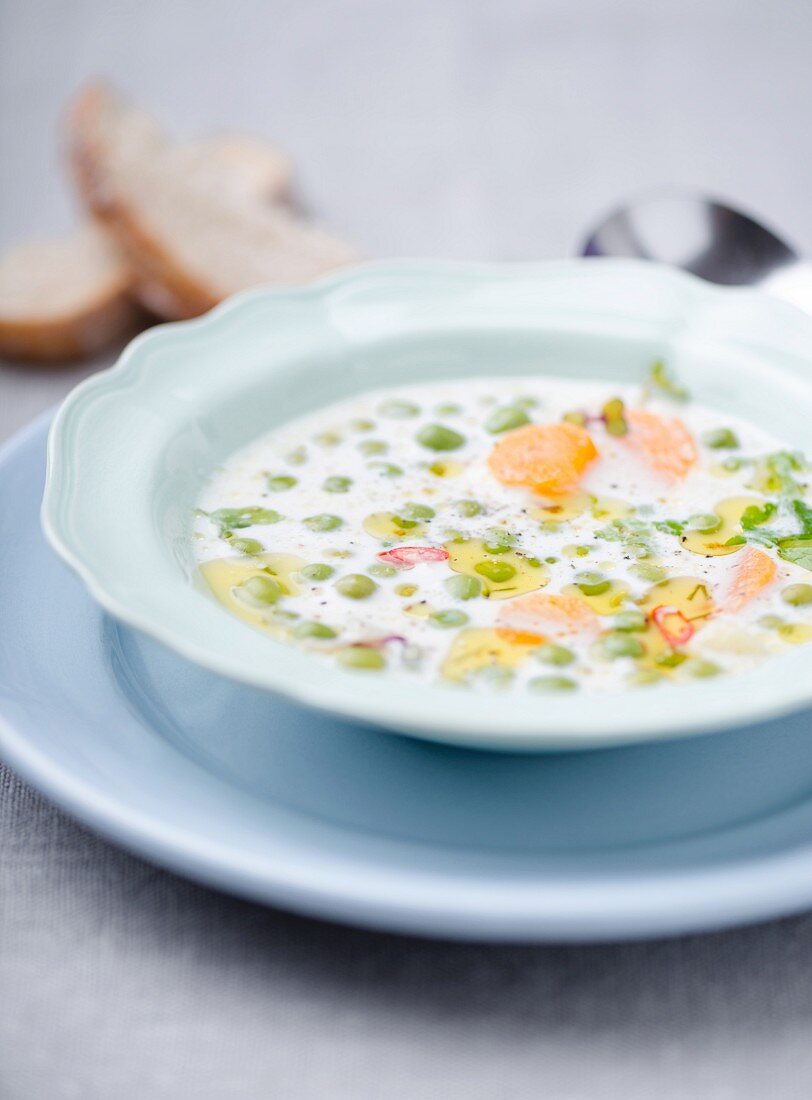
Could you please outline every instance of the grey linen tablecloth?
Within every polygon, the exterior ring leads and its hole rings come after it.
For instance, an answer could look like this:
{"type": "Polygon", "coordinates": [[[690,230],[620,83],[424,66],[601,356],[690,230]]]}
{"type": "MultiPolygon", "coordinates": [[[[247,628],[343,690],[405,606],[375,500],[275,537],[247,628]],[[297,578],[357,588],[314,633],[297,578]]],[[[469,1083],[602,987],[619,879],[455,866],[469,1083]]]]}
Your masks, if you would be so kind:
{"type": "MultiPolygon", "coordinates": [[[[373,256],[426,255],[461,258],[538,259],[568,254],[584,222],[619,196],[647,185],[681,181],[729,194],[769,216],[812,253],[810,130],[812,6],[802,0],[759,4],[738,0],[544,0],[540,2],[265,2],[2,0],[0,15],[0,244],[69,225],[71,204],[61,183],[54,134],[59,109],[72,88],[89,75],[106,72],[163,113],[181,131],[234,127],[273,134],[290,148],[300,166],[301,187],[314,210],[373,256]]],[[[3,768],[0,772],[0,1097],[4,1100],[220,1100],[227,1097],[290,1100],[593,1098],[804,1098],[812,1094],[812,916],[726,933],[651,944],[571,948],[475,946],[428,942],[339,928],[230,899],[160,871],[94,837],[3,768]]],[[[4,438],[66,392],[87,370],[33,371],[11,366],[0,370],[0,434],[4,438]]]]}

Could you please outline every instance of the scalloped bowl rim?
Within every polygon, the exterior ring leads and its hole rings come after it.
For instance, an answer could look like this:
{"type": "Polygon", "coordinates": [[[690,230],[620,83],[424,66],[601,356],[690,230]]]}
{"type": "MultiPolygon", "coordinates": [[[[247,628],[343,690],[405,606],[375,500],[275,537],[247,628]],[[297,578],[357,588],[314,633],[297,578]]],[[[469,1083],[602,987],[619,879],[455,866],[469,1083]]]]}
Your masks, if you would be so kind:
{"type": "Polygon", "coordinates": [[[237,327],[236,322],[258,304],[276,307],[306,303],[324,307],[338,295],[347,309],[346,293],[371,287],[442,279],[452,286],[504,287],[514,280],[541,288],[586,279],[641,286],[654,282],[659,290],[671,292],[683,321],[694,311],[732,308],[744,327],[754,324],[752,340],[739,340],[742,352],[750,347],[771,358],[770,369],[812,406],[812,319],[795,308],[751,289],[718,287],[683,272],[642,261],[589,259],[513,264],[405,260],[362,264],[299,288],[254,288],[237,294],[199,318],[157,326],[134,338],[113,366],[88,378],[73,390],[56,414],[49,436],[46,484],[41,513],[44,533],[54,550],[80,577],[95,600],[116,619],[158,640],[192,661],[230,679],[284,695],[303,704],[348,719],[427,739],[476,748],[537,751],[604,747],[699,734],[748,725],[812,706],[812,646],[802,647],[763,663],[751,672],[690,685],[555,699],[522,697],[520,708],[505,707],[510,696],[468,693],[441,685],[415,685],[394,677],[360,678],[359,673],[319,665],[314,677],[315,657],[271,640],[227,614],[209,595],[188,588],[188,616],[182,624],[167,623],[110,579],[117,563],[95,560],[92,548],[79,541],[70,513],[81,496],[74,475],[79,448],[88,449],[89,439],[77,439],[74,433],[79,414],[109,397],[160,384],[161,377],[150,363],[157,349],[182,348],[237,327]],[[248,651],[271,644],[286,651],[284,668],[244,660],[248,651]],[[198,624],[205,611],[221,614],[222,636],[200,635],[198,624]]]}

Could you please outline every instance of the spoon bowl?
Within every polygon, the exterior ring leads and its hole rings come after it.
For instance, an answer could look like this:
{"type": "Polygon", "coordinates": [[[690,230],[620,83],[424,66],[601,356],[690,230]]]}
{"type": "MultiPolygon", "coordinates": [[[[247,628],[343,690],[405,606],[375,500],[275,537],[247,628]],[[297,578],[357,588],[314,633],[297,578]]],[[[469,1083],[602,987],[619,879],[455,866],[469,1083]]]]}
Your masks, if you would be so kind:
{"type": "Polygon", "coordinates": [[[812,312],[812,266],[802,260],[797,250],[774,232],[747,214],[729,205],[694,192],[664,191],[641,196],[617,207],[592,229],[581,248],[583,255],[639,258],[675,266],[712,282],[724,285],[758,285],[773,294],[812,312]]]}

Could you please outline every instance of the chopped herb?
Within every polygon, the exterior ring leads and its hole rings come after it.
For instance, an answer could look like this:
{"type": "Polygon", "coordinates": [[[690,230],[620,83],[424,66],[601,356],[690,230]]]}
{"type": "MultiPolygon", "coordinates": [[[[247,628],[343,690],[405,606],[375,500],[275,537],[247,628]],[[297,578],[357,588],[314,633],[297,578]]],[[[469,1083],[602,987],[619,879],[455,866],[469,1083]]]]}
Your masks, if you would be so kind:
{"type": "Polygon", "coordinates": [[[654,522],[654,527],[661,532],[678,536],[682,534],[685,528],[686,524],[672,519],[667,519],[654,522]]]}
{"type": "Polygon", "coordinates": [[[741,519],[742,530],[749,531],[764,524],[774,516],[777,510],[777,506],[771,502],[767,502],[762,508],[757,505],[752,505],[747,507],[742,514],[741,519]]]}
{"type": "Polygon", "coordinates": [[[800,566],[812,572],[812,536],[803,538],[793,538],[782,540],[778,547],[778,554],[784,560],[800,566]]]}
{"type": "Polygon", "coordinates": [[[803,488],[796,475],[804,472],[806,468],[803,456],[796,452],[780,451],[758,458],[752,481],[749,487],[766,494],[788,496],[801,493],[803,488]]]}
{"type": "Polygon", "coordinates": [[[662,360],[657,360],[652,364],[643,387],[643,395],[645,400],[655,392],[672,400],[682,402],[689,400],[690,394],[686,387],[678,382],[662,360]]]}

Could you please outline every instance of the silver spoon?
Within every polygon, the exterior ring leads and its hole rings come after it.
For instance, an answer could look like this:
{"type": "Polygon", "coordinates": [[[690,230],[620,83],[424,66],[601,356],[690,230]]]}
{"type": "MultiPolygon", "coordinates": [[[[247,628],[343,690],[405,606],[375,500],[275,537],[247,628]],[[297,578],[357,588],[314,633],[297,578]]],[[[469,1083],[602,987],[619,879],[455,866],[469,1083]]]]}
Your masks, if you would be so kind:
{"type": "Polygon", "coordinates": [[[797,250],[751,217],[730,206],[697,193],[675,190],[649,193],[618,207],[602,220],[588,236],[581,250],[584,256],[634,257],[661,262],[684,269],[710,281],[726,285],[755,285],[812,313],[812,264],[802,260],[797,250]]]}

